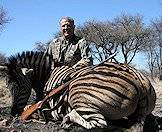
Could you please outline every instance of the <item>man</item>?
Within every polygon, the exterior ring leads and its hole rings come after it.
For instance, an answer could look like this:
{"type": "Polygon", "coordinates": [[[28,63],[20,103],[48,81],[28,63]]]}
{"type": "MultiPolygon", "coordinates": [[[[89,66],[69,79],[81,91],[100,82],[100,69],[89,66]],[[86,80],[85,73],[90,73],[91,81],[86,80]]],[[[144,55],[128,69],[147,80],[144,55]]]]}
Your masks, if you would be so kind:
{"type": "MultiPolygon", "coordinates": [[[[47,48],[46,52],[47,52],[53,56],[53,60],[51,70],[55,69],[54,68],[55,63],[57,64],[70,66],[76,69],[79,68],[86,66],[92,65],[93,64],[91,56],[89,53],[89,49],[90,50],[86,42],[85,38],[83,38],[79,37],[74,34],[75,26],[74,21],[72,18],[68,17],[63,17],[60,21],[60,28],[62,35],[61,37],[55,39],[51,42],[47,48]]],[[[48,89],[48,83],[47,81],[44,92],[50,91],[52,89],[48,89]]],[[[64,80],[62,80],[59,82],[60,80],[56,83],[61,84],[62,81],[64,82],[68,81],[67,78],[70,79],[68,77],[64,80]]],[[[24,110],[28,109],[31,105],[27,105],[24,109],[24,110]]],[[[53,78],[53,75],[51,74],[50,78],[53,78]]],[[[52,102],[49,104],[53,105],[52,102]]]]}
{"type": "MultiPolygon", "coordinates": [[[[75,26],[74,21],[72,18],[68,17],[62,17],[60,21],[60,28],[62,35],[62,36],[55,39],[50,43],[48,47],[46,52],[47,52],[50,54],[52,54],[53,58],[51,70],[53,70],[57,64],[58,65],[60,66],[63,65],[67,66],[72,67],[76,70],[82,67],[92,65],[92,59],[90,53],[89,55],[89,50],[90,50],[86,42],[85,38],[83,38],[79,37],[74,34],[75,26]]],[[[66,78],[62,79],[62,77],[58,79],[53,79],[53,77],[57,77],[58,76],[54,76],[52,72],[49,78],[49,81],[47,81],[44,91],[48,93],[53,87],[57,87],[57,86],[70,80],[71,78],[71,76],[69,75],[65,75],[66,78]],[[51,86],[52,83],[52,87],[51,86]]],[[[47,117],[53,119],[51,118],[55,117],[55,112],[53,111],[44,110],[45,114],[47,117]]],[[[55,103],[60,101],[55,99],[55,101],[51,100],[49,102],[46,107],[51,109],[53,108],[55,103]]],[[[65,107],[66,105],[60,109],[60,113],[66,109],[65,107]]]]}
{"type": "Polygon", "coordinates": [[[85,38],[83,38],[79,37],[74,34],[75,26],[74,21],[72,18],[68,17],[63,17],[60,21],[60,27],[62,35],[62,36],[58,38],[53,40],[49,45],[47,51],[49,53],[53,55],[53,59],[52,70],[54,67],[54,62],[64,65],[72,66],[74,68],[78,67],[87,66],[92,64],[92,59],[89,53],[89,48],[86,42],[85,38]]]}

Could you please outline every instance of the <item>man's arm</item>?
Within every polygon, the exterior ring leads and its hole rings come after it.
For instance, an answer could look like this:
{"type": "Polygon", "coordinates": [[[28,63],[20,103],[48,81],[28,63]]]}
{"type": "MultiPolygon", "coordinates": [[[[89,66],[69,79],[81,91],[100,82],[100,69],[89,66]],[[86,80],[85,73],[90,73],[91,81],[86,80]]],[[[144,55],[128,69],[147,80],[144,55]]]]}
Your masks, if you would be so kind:
{"type": "Polygon", "coordinates": [[[92,57],[90,53],[90,50],[86,40],[84,39],[86,38],[81,38],[83,39],[79,40],[78,44],[79,42],[79,48],[81,52],[81,55],[82,59],[76,63],[73,67],[74,68],[79,67],[92,65],[93,64],[92,57]]]}
{"type": "Polygon", "coordinates": [[[51,59],[52,62],[51,69],[54,69],[54,63],[57,62],[58,62],[59,57],[60,43],[59,39],[58,38],[53,40],[52,40],[47,47],[45,53],[52,55],[52,61],[51,59]]]}

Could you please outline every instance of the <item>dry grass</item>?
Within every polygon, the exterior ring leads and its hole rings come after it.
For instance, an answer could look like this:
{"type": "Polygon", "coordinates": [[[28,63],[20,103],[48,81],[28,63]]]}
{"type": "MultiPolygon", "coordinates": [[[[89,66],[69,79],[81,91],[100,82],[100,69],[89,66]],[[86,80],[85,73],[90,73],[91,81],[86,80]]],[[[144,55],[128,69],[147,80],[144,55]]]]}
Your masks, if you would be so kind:
{"type": "Polygon", "coordinates": [[[9,89],[6,88],[6,84],[4,79],[3,81],[1,78],[0,83],[0,109],[2,107],[6,107],[11,106],[11,95],[9,89]]]}
{"type": "Polygon", "coordinates": [[[154,83],[153,81],[152,83],[155,89],[157,97],[155,109],[154,108],[153,114],[157,116],[162,117],[162,81],[160,81],[157,79],[156,78],[154,83]]]}

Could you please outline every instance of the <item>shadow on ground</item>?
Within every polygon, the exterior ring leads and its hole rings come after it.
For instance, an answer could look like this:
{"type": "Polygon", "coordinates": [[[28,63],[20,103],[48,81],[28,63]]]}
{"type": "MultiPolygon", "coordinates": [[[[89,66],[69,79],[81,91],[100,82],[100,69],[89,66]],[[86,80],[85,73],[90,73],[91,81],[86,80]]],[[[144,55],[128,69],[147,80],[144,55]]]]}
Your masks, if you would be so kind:
{"type": "MultiPolygon", "coordinates": [[[[126,132],[138,132],[135,130],[131,130],[122,128],[112,127],[104,129],[100,129],[88,130],[84,129],[84,128],[77,125],[72,125],[70,128],[66,129],[61,128],[59,124],[60,124],[60,122],[52,123],[54,122],[49,122],[46,124],[45,124],[38,122],[34,122],[30,121],[25,123],[20,122],[18,119],[15,118],[8,122],[8,124],[4,127],[0,127],[0,132],[126,132]]],[[[162,120],[160,117],[156,117],[152,115],[146,119],[144,126],[144,132],[158,132],[160,127],[161,125],[162,127],[162,120]]],[[[9,120],[11,119],[10,114],[10,107],[2,107],[4,108],[0,108],[0,120],[6,119],[9,120]]]]}

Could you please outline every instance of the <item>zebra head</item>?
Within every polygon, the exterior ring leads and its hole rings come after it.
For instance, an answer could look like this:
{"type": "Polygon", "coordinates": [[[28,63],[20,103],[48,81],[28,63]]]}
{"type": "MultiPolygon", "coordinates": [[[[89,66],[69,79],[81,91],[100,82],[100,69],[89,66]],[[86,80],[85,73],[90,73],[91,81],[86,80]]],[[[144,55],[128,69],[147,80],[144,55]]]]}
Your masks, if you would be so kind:
{"type": "Polygon", "coordinates": [[[7,66],[8,68],[8,82],[7,86],[10,90],[12,97],[12,102],[11,113],[14,117],[16,114],[20,114],[23,110],[23,109],[26,105],[30,95],[31,91],[31,86],[30,79],[26,77],[28,76],[23,75],[23,73],[21,71],[21,66],[22,66],[20,62],[20,60],[18,63],[18,58],[14,57],[10,57],[9,60],[9,62],[7,66]]]}
{"type": "Polygon", "coordinates": [[[43,97],[43,89],[51,69],[51,61],[50,55],[48,55],[43,52],[25,51],[27,52],[18,53],[17,55],[9,57],[8,60],[7,69],[8,67],[8,87],[10,88],[12,96],[12,104],[11,113],[14,117],[16,114],[20,115],[27,103],[31,93],[32,88],[33,88],[36,94],[36,101],[38,101],[42,99],[43,97]]]}

